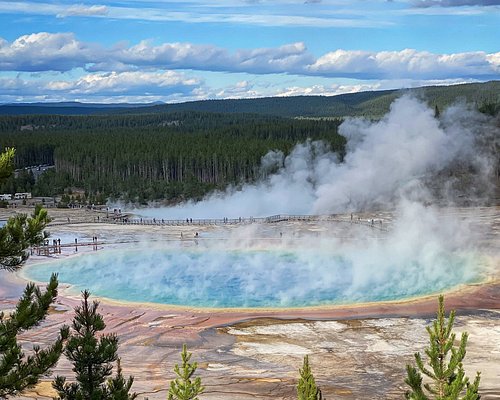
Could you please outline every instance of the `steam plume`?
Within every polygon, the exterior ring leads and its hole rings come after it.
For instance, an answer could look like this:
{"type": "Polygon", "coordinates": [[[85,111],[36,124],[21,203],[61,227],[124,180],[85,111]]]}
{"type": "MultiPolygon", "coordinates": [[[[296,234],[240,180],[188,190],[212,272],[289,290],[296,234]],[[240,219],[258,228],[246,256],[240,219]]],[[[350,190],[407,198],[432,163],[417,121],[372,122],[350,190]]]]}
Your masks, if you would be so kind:
{"type": "MultiPolygon", "coordinates": [[[[476,146],[480,129],[489,130],[493,129],[483,117],[463,106],[451,107],[439,121],[434,116],[434,111],[421,101],[411,97],[401,97],[394,102],[389,113],[382,120],[374,122],[359,118],[348,119],[340,125],[340,133],[347,138],[347,152],[343,162],[322,142],[307,142],[296,146],[287,157],[278,151],[272,151],[262,158],[262,166],[265,170],[274,165],[279,165],[278,172],[255,184],[246,184],[239,190],[233,188],[207,196],[201,203],[187,202],[176,207],[142,210],[135,210],[141,215],[160,218],[237,218],[243,216],[267,216],[277,214],[322,214],[357,211],[395,205],[402,197],[420,201],[429,201],[431,194],[428,189],[436,188],[437,175],[448,167],[462,165],[475,170],[483,178],[477,178],[478,183],[487,182],[491,167],[490,160],[482,154],[478,156],[476,146]]],[[[439,191],[449,186],[444,182],[440,182],[439,191]]]]}

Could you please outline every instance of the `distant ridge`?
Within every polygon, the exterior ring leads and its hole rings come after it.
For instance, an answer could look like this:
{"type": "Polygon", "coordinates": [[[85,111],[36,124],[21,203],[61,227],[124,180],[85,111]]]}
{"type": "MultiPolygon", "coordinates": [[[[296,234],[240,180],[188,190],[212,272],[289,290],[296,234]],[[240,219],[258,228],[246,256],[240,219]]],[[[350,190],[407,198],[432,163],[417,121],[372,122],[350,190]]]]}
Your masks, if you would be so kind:
{"type": "Polygon", "coordinates": [[[145,108],[159,105],[164,103],[155,102],[146,104],[142,103],[92,103],[70,102],[50,102],[46,103],[40,102],[34,103],[12,103],[0,105],[0,115],[29,115],[33,114],[52,115],[84,115],[107,114],[117,114],[122,112],[126,109],[139,108],[145,108]]]}
{"type": "Polygon", "coordinates": [[[124,108],[145,107],[166,104],[162,102],[140,103],[84,103],[76,101],[70,102],[45,102],[23,103],[10,103],[4,104],[5,106],[28,107],[76,107],[99,108],[124,108]]]}
{"type": "Polygon", "coordinates": [[[406,89],[375,91],[370,91],[330,96],[269,97],[250,99],[205,100],[171,104],[103,104],[70,102],[54,103],[8,104],[0,106],[0,115],[52,114],[59,115],[138,114],[166,113],[184,111],[191,111],[221,113],[246,113],[287,117],[322,118],[330,118],[350,116],[380,117],[387,112],[393,100],[405,93],[410,93],[426,100],[432,107],[437,106],[440,110],[460,99],[477,104],[500,102],[500,81],[491,81],[484,83],[476,83],[445,86],[434,86],[406,89]]]}

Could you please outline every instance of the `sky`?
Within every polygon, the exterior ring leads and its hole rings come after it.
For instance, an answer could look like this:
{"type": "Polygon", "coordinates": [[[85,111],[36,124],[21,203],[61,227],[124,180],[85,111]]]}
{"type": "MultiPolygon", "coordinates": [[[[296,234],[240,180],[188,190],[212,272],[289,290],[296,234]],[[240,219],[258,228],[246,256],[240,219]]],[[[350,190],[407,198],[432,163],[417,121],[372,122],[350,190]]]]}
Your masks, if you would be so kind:
{"type": "Polygon", "coordinates": [[[194,100],[303,95],[332,95],[362,91],[495,80],[500,79],[500,0],[193,0],[181,1],[159,0],[105,0],[101,1],[41,0],[22,1],[0,0],[0,103],[71,101],[109,103],[181,102],[194,100]]]}

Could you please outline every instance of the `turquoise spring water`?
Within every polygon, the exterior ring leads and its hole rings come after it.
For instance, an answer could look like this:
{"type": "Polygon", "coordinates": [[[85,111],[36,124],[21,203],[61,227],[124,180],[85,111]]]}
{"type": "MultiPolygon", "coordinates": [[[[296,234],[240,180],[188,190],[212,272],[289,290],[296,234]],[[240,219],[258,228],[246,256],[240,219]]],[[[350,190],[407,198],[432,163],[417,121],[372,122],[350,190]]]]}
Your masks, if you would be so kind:
{"type": "Polygon", "coordinates": [[[59,282],[71,284],[74,291],[89,290],[95,295],[120,300],[200,307],[237,308],[246,307],[297,307],[393,300],[419,296],[446,290],[461,284],[478,281],[481,275],[472,255],[436,254],[419,259],[378,259],[373,254],[349,253],[336,254],[328,251],[316,250],[286,251],[279,250],[251,251],[164,249],[138,249],[126,251],[110,250],[27,267],[25,271],[26,278],[46,283],[53,272],[59,273],[59,282]]]}

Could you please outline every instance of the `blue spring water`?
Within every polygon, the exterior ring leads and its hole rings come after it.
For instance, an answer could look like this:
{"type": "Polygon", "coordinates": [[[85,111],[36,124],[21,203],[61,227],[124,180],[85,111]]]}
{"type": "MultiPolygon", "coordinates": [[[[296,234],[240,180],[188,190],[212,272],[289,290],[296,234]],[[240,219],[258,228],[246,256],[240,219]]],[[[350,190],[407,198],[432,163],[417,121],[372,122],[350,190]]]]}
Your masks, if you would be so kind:
{"type": "Polygon", "coordinates": [[[382,262],[372,257],[346,253],[340,254],[319,250],[283,251],[279,250],[251,251],[164,249],[139,249],[127,251],[110,250],[27,267],[25,273],[28,278],[43,282],[47,282],[52,272],[59,273],[59,281],[73,285],[73,290],[89,289],[94,295],[120,300],[200,307],[236,308],[247,307],[297,307],[393,300],[419,296],[446,290],[463,283],[475,282],[481,277],[472,255],[439,254],[420,260],[402,260],[382,262]]]}

